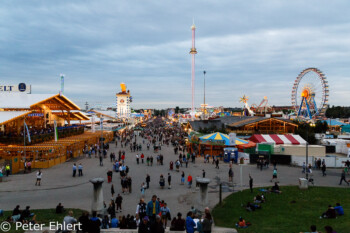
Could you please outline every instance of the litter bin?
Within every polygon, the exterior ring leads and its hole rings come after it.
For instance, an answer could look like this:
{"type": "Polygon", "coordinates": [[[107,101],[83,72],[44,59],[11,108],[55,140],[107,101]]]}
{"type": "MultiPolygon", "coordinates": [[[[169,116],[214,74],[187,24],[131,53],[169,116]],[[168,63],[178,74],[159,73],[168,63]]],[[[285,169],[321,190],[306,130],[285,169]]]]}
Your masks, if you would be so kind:
{"type": "Polygon", "coordinates": [[[244,158],[242,156],[240,159],[240,164],[244,164],[244,158]]]}
{"type": "Polygon", "coordinates": [[[307,179],[303,178],[299,178],[299,189],[308,189],[308,183],[307,179]]]}

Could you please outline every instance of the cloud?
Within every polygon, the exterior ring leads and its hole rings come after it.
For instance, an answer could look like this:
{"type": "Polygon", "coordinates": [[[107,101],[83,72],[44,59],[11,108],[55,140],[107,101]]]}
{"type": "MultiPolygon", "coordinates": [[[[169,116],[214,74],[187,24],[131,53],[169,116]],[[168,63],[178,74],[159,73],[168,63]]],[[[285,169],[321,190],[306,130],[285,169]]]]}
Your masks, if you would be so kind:
{"type": "Polygon", "coordinates": [[[318,67],[327,75],[330,87],[330,105],[348,105],[347,100],[350,96],[346,85],[350,71],[347,63],[350,59],[350,42],[349,17],[347,13],[347,0],[331,3],[324,1],[226,1],[190,1],[102,1],[61,1],[57,2],[25,1],[0,2],[0,83],[14,83],[23,82],[30,83],[35,93],[57,93],[60,87],[59,74],[66,73],[65,92],[67,96],[81,105],[87,101],[93,105],[114,105],[115,93],[119,91],[119,82],[125,82],[134,97],[133,108],[168,107],[180,106],[188,108],[191,104],[191,59],[189,52],[191,45],[191,34],[190,27],[193,16],[197,27],[196,36],[196,105],[199,106],[203,98],[203,70],[207,71],[207,103],[216,106],[242,106],[238,101],[243,94],[250,96],[249,103],[259,103],[264,96],[268,96],[270,105],[290,105],[290,95],[293,83],[300,71],[308,67],[318,67]]]}

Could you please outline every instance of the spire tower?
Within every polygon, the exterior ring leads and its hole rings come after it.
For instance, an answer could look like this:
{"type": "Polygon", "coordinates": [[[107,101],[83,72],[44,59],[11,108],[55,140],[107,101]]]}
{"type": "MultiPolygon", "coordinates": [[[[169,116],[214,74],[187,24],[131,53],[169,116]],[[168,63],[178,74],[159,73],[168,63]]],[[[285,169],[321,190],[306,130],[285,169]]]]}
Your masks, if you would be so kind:
{"type": "Polygon", "coordinates": [[[190,53],[192,57],[192,62],[191,69],[192,75],[191,73],[192,78],[191,82],[192,92],[192,99],[191,114],[192,118],[194,118],[195,112],[194,100],[195,96],[195,54],[197,54],[197,52],[195,46],[195,31],[196,27],[195,26],[194,21],[193,19],[193,23],[191,27],[192,33],[192,47],[190,51],[190,53]]]}

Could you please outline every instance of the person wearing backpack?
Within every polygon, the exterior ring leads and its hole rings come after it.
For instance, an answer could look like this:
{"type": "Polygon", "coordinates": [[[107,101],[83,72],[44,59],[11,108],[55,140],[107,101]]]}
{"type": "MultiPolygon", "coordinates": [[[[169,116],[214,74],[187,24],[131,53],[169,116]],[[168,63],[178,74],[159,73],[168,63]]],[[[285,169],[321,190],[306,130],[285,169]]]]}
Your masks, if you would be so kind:
{"type": "Polygon", "coordinates": [[[142,219],[146,216],[146,210],[147,206],[146,203],[145,203],[143,198],[141,198],[139,204],[137,205],[136,214],[138,214],[139,218],[142,219]]]}

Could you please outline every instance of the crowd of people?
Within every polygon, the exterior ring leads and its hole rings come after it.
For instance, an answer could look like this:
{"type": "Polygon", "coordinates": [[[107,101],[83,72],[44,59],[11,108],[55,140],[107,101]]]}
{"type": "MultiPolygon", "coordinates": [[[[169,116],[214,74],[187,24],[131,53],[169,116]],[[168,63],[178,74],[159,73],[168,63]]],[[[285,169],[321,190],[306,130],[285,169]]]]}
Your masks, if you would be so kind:
{"type": "MultiPolygon", "coordinates": [[[[116,211],[117,208],[112,200],[107,214],[98,214],[95,210],[91,214],[84,210],[79,218],[75,218],[72,210],[67,211],[60,202],[56,207],[56,214],[66,214],[63,220],[63,224],[60,230],[63,232],[71,232],[67,229],[75,229],[79,232],[84,233],[99,233],[103,229],[110,229],[114,228],[123,229],[138,229],[138,233],[164,233],[167,226],[167,222],[170,221],[170,231],[185,231],[191,233],[195,232],[195,230],[199,232],[210,233],[212,224],[213,222],[209,208],[205,208],[205,212],[202,216],[198,215],[193,207],[187,214],[186,219],[182,218],[182,213],[177,213],[176,217],[171,218],[170,210],[164,201],[160,202],[156,195],[153,195],[151,200],[146,204],[142,198],[137,205],[135,215],[121,215],[117,218],[116,211]],[[75,226],[79,223],[78,227],[75,226]]],[[[11,216],[7,217],[7,221],[11,223],[18,222],[35,224],[37,223],[35,214],[30,212],[30,208],[28,205],[25,210],[20,210],[20,206],[18,204],[13,211],[11,216]]],[[[118,204],[118,199],[114,202],[118,204]]]]}
{"type": "MultiPolygon", "coordinates": [[[[60,202],[56,209],[56,214],[68,214],[63,220],[68,223],[82,223],[82,232],[98,232],[102,229],[116,228],[125,229],[138,229],[139,233],[164,232],[166,226],[173,230],[192,232],[196,231],[210,233],[213,221],[209,209],[206,208],[204,214],[199,214],[191,208],[184,219],[182,213],[171,213],[171,206],[154,194],[149,202],[144,202],[145,193],[149,191],[151,179],[150,175],[146,174],[138,189],[140,193],[140,201],[136,205],[136,213],[124,213],[123,208],[123,201],[133,190],[133,180],[130,174],[130,169],[137,169],[141,166],[151,166],[155,167],[164,165],[164,156],[161,152],[162,147],[173,147],[175,157],[169,163],[169,173],[159,173],[159,189],[172,188],[173,179],[172,174],[178,174],[180,183],[192,187],[193,179],[189,168],[186,176],[185,172],[187,167],[196,161],[196,152],[190,153],[185,143],[186,133],[179,127],[166,127],[165,122],[159,119],[155,119],[137,134],[132,130],[126,130],[120,134],[116,134],[115,144],[120,151],[109,151],[109,143],[86,145],[83,152],[87,158],[99,158],[100,166],[107,166],[102,162],[107,158],[108,152],[112,167],[107,172],[107,181],[110,186],[112,200],[104,206],[106,210],[102,213],[92,212],[93,213],[83,212],[80,217],[75,218],[72,211],[66,211],[60,202]],[[126,162],[126,157],[129,150],[136,153],[136,163],[131,164],[126,162]],[[116,195],[113,178],[120,181],[120,192],[116,195]],[[146,153],[152,146],[154,155],[146,153]],[[156,164],[152,163],[155,158],[156,164]]],[[[263,190],[244,206],[247,211],[254,211],[262,208],[263,203],[267,203],[263,190]]],[[[10,221],[36,221],[35,215],[28,210],[19,211],[19,207],[11,216],[10,221]]],[[[334,207],[330,206],[326,212],[321,215],[322,218],[332,218],[339,215],[343,210],[339,203],[334,207]]],[[[278,184],[276,162],[274,161],[272,179],[274,184],[267,192],[282,194],[278,184]]],[[[75,178],[78,170],[78,177],[83,176],[83,163],[74,163],[72,169],[72,176],[75,178]]],[[[219,169],[219,158],[214,156],[210,162],[210,156],[206,154],[204,162],[214,164],[215,168],[219,169]]],[[[237,227],[244,228],[252,224],[240,216],[237,227]]],[[[228,181],[233,182],[233,175],[232,163],[229,163],[228,181]]],[[[258,168],[270,166],[268,160],[260,160],[258,168]]],[[[40,185],[42,173],[39,169],[36,185],[40,185]]],[[[253,179],[249,173],[249,185],[252,193],[253,189],[253,179]]],[[[201,172],[203,178],[207,177],[204,168],[201,172]]],[[[343,170],[344,176],[340,182],[346,181],[345,176],[347,171],[343,170]]],[[[311,168],[305,166],[304,172],[310,172],[311,168]]],[[[321,170],[324,166],[322,161],[319,167],[321,170]]]]}
{"type": "MultiPolygon", "coordinates": [[[[53,126],[48,125],[45,127],[36,127],[34,126],[28,127],[28,129],[30,136],[46,134],[53,133],[54,129],[53,126]]],[[[24,129],[22,126],[19,132],[15,131],[10,132],[0,131],[0,137],[4,136],[9,137],[24,137],[24,129]]]]}

